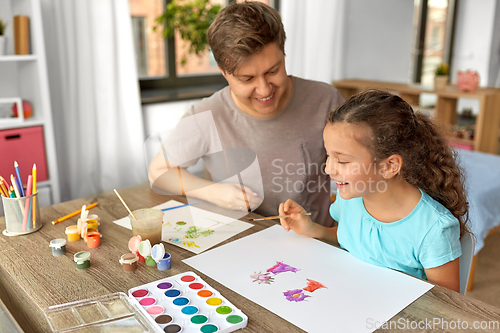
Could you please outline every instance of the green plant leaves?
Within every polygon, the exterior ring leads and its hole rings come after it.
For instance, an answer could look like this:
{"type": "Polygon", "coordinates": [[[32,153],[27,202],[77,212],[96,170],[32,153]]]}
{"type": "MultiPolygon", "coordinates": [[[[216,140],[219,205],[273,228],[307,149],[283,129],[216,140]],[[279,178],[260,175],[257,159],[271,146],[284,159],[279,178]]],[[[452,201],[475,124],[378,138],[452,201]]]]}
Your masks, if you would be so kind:
{"type": "MultiPolygon", "coordinates": [[[[172,0],[166,7],[166,9],[162,16],[156,18],[156,22],[164,26],[162,31],[164,38],[173,38],[175,31],[179,32],[182,39],[189,43],[189,53],[199,55],[208,48],[207,30],[214,19],[221,9],[220,5],[211,5],[208,0],[192,0],[188,1],[172,0]]],[[[181,58],[181,64],[186,64],[186,57],[181,58]]],[[[153,29],[156,30],[157,26],[153,29]]]]}

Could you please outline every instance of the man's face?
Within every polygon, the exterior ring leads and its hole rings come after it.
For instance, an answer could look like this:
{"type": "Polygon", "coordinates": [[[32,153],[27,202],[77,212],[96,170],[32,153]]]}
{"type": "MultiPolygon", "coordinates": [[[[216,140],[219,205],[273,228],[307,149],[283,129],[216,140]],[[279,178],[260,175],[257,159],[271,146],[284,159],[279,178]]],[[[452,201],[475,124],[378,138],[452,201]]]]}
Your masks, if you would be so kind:
{"type": "Polygon", "coordinates": [[[246,113],[254,117],[265,118],[271,117],[279,113],[287,103],[290,97],[292,89],[292,80],[286,74],[284,53],[278,47],[276,43],[272,43],[263,48],[260,53],[250,56],[232,75],[227,73],[222,72],[230,87],[232,97],[236,104],[246,113]]]}

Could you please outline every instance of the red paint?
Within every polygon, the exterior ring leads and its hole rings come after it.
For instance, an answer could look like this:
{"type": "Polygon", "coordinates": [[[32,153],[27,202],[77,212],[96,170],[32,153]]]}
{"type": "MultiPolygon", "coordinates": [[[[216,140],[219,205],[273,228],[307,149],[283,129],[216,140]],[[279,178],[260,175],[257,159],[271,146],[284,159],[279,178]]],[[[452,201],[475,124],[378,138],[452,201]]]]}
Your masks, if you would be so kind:
{"type": "Polygon", "coordinates": [[[190,275],[186,275],[182,277],[181,276],[181,281],[186,282],[191,282],[195,280],[195,277],[190,275]]]}
{"type": "Polygon", "coordinates": [[[135,297],[143,297],[147,295],[148,295],[149,291],[145,289],[139,289],[141,290],[137,290],[133,292],[132,291],[132,295],[135,297]]]}
{"type": "Polygon", "coordinates": [[[199,290],[197,289],[201,289],[205,286],[203,284],[199,283],[191,283],[189,286],[189,288],[199,290]]]}

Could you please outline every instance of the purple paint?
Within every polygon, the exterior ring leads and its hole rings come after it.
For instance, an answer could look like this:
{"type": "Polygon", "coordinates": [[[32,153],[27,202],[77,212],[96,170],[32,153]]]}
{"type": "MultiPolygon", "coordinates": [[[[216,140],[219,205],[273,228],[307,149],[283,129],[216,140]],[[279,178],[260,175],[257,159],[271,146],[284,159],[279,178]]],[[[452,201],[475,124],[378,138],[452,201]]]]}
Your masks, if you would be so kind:
{"type": "Polygon", "coordinates": [[[162,289],[169,289],[173,286],[172,283],[168,282],[164,282],[159,284],[158,283],[157,288],[162,289]]]}

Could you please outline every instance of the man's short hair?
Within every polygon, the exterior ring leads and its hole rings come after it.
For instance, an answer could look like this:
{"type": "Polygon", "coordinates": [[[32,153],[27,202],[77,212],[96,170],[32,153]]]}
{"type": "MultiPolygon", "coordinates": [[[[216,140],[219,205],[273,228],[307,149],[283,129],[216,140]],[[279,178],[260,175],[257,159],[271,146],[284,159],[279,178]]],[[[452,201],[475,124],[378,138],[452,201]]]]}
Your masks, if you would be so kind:
{"type": "Polygon", "coordinates": [[[276,43],[280,50],[284,53],[284,46],[286,37],[283,25],[279,14],[275,9],[257,1],[247,1],[239,3],[235,1],[231,3],[220,12],[210,26],[207,35],[210,47],[214,55],[216,61],[221,70],[227,73],[232,74],[251,56],[258,53],[266,46],[272,43],[276,43]]]}

